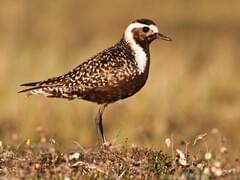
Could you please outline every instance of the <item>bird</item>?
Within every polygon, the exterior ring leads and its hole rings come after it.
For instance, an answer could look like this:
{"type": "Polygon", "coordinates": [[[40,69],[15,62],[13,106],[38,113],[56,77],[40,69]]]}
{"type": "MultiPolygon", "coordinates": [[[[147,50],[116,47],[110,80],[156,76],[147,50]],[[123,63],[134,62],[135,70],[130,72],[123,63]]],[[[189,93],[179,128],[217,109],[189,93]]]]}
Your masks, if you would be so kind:
{"type": "Polygon", "coordinates": [[[130,97],[137,93],[145,84],[148,78],[150,62],[150,52],[149,47],[152,42],[157,39],[161,39],[167,41],[172,41],[171,38],[159,32],[159,30],[155,22],[146,18],[141,18],[133,21],[128,25],[119,41],[114,45],[103,50],[85,61],[67,73],[60,76],[50,78],[46,80],[21,84],[20,86],[26,86],[27,88],[18,92],[21,93],[26,93],[29,95],[40,95],[55,98],[64,98],[69,100],[78,99],[88,101],[99,104],[99,109],[95,119],[96,126],[99,144],[101,146],[107,143],[104,133],[103,124],[103,119],[102,117],[105,109],[108,105],[120,100],[130,97]]]}

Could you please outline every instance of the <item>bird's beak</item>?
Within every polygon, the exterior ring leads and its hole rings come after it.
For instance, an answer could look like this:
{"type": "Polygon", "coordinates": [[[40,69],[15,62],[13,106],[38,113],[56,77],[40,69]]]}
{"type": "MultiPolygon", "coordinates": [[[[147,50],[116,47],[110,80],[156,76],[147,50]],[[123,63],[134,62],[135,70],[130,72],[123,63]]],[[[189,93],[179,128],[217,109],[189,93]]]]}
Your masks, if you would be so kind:
{"type": "Polygon", "coordinates": [[[160,33],[157,33],[157,38],[160,39],[167,41],[172,41],[172,39],[171,38],[160,33]]]}

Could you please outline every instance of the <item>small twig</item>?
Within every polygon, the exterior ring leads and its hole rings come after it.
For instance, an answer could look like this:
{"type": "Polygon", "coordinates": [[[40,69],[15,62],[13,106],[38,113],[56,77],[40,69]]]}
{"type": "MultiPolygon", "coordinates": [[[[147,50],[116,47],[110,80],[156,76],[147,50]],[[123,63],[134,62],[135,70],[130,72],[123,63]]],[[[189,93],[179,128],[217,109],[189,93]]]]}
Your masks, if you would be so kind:
{"type": "Polygon", "coordinates": [[[207,143],[205,139],[203,139],[203,142],[205,146],[207,152],[209,152],[208,144],[207,143]]]}
{"type": "Polygon", "coordinates": [[[126,172],[126,170],[125,170],[117,177],[120,179],[121,179],[126,172]]]}
{"type": "Polygon", "coordinates": [[[130,163],[135,166],[138,166],[142,163],[139,161],[135,161],[135,160],[128,157],[126,158],[119,156],[118,154],[112,153],[113,155],[122,160],[126,162],[130,163]]]}
{"type": "Polygon", "coordinates": [[[185,151],[184,149],[185,154],[188,154],[188,146],[192,143],[190,142],[186,142],[185,145],[185,151]]]}
{"type": "Polygon", "coordinates": [[[71,167],[75,167],[80,165],[81,166],[85,166],[90,169],[93,170],[97,170],[99,172],[104,173],[104,172],[101,168],[94,164],[89,164],[85,162],[81,161],[78,161],[72,165],[71,166],[71,167]]]}
{"type": "Polygon", "coordinates": [[[173,138],[173,134],[171,134],[171,145],[172,157],[176,156],[175,155],[174,148],[173,138]]]}
{"type": "Polygon", "coordinates": [[[84,153],[88,152],[87,151],[87,150],[82,147],[84,146],[80,146],[82,145],[76,141],[73,141],[74,144],[84,153]]]}
{"type": "Polygon", "coordinates": [[[201,134],[197,136],[198,137],[194,139],[194,141],[193,145],[196,145],[198,141],[203,140],[204,140],[204,139],[207,135],[207,133],[203,133],[205,134],[201,134]]]}

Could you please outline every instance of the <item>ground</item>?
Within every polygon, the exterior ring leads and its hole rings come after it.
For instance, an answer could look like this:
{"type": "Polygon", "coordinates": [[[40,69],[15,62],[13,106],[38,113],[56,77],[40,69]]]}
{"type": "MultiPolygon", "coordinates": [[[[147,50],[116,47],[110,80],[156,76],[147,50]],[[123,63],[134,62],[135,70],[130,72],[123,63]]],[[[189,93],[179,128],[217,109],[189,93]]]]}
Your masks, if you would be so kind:
{"type": "Polygon", "coordinates": [[[71,150],[64,150],[60,148],[57,142],[50,138],[48,141],[34,143],[29,139],[18,145],[7,145],[1,142],[0,167],[0,176],[4,178],[26,178],[55,179],[77,179],[81,178],[88,179],[165,179],[180,178],[185,179],[194,178],[192,179],[200,178],[205,179],[228,178],[226,179],[240,178],[240,163],[238,159],[230,160],[229,155],[228,148],[222,145],[218,147],[215,143],[215,149],[211,151],[207,150],[209,145],[206,139],[207,134],[200,134],[192,143],[183,141],[179,147],[175,146],[172,138],[166,140],[166,152],[156,149],[139,147],[135,145],[122,144],[118,145],[109,144],[102,147],[97,146],[91,149],[86,150],[79,144],[75,141],[75,148],[71,150]],[[206,151],[202,150],[202,145],[206,147],[206,151]]]}

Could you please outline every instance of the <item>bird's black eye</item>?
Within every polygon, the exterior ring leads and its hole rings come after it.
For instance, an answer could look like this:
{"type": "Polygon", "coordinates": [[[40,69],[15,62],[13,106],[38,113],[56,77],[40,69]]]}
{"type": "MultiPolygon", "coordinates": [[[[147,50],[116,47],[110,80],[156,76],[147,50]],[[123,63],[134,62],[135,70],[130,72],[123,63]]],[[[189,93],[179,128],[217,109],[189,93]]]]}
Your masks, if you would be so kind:
{"type": "Polygon", "coordinates": [[[143,32],[147,33],[149,31],[149,27],[146,26],[142,28],[143,32]]]}

